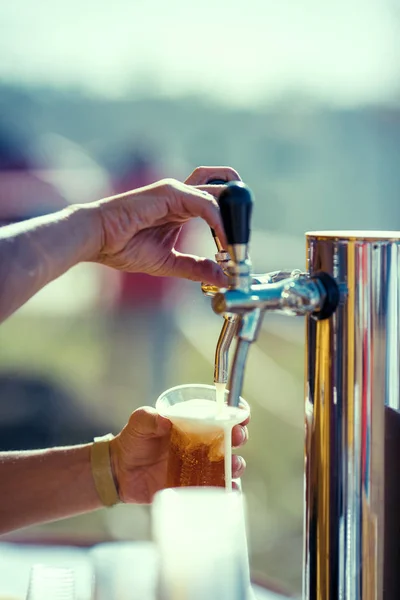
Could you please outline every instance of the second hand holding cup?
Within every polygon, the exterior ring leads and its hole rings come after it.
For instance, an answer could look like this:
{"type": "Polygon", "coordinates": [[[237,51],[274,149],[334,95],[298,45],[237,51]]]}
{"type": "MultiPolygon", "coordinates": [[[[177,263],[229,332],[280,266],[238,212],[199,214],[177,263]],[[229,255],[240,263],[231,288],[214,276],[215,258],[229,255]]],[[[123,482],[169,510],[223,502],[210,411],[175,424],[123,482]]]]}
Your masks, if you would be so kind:
{"type": "Polygon", "coordinates": [[[227,492],[232,490],[232,449],[231,438],[233,426],[243,422],[249,416],[250,410],[246,401],[241,398],[239,407],[229,407],[226,402],[228,391],[225,392],[225,400],[223,404],[216,402],[216,388],[210,385],[190,384],[174,387],[164,392],[156,401],[156,409],[159,414],[169,419],[172,423],[171,438],[168,460],[166,487],[201,486],[209,486],[226,487],[227,492]]]}

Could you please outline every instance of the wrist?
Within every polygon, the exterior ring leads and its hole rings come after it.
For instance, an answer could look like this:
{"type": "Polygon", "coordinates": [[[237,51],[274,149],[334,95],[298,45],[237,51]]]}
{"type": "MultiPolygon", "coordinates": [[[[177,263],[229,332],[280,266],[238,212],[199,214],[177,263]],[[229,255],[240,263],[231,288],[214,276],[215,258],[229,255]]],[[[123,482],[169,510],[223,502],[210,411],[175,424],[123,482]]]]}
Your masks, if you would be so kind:
{"type": "Polygon", "coordinates": [[[96,262],[101,251],[102,245],[102,231],[101,218],[99,212],[99,208],[96,203],[91,203],[86,205],[73,205],[66,210],[68,222],[72,229],[73,235],[77,242],[76,246],[79,250],[79,255],[76,262],[96,262]]]}
{"type": "Polygon", "coordinates": [[[126,502],[123,495],[122,482],[120,463],[119,435],[117,435],[109,442],[110,462],[111,470],[115,486],[117,490],[120,500],[124,503],[126,502]]]}
{"type": "Polygon", "coordinates": [[[91,468],[94,484],[99,498],[103,506],[111,507],[121,502],[118,490],[118,481],[114,474],[112,466],[111,449],[111,443],[115,437],[111,434],[94,438],[94,442],[91,446],[91,468]]]}

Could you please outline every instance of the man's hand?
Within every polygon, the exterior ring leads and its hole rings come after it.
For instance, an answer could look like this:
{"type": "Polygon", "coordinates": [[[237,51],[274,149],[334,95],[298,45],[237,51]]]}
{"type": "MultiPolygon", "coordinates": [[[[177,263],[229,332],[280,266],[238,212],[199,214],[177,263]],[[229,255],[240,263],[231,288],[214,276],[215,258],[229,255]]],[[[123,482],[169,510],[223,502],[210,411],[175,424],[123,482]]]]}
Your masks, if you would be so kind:
{"type": "MultiPolygon", "coordinates": [[[[133,412],[128,423],[121,432],[110,443],[110,450],[112,467],[118,488],[120,497],[123,502],[146,504],[151,502],[155,493],[164,488],[166,482],[168,453],[170,439],[171,421],[159,415],[155,409],[148,407],[142,407],[133,412]]],[[[243,423],[234,427],[232,431],[232,447],[239,447],[246,443],[248,438],[247,424],[250,419],[246,419],[243,423]]],[[[246,465],[242,456],[232,455],[232,477],[239,478],[244,472],[246,465]]]]}
{"type": "Polygon", "coordinates": [[[174,248],[183,225],[192,218],[201,217],[215,230],[221,241],[226,241],[220,217],[219,207],[216,199],[223,189],[223,186],[204,185],[213,178],[228,181],[241,179],[237,172],[227,167],[200,167],[194,171],[184,183],[169,179],[111,198],[105,199],[96,203],[101,224],[101,248],[95,261],[120,270],[163,276],[175,276],[198,281],[204,281],[221,286],[226,285],[226,278],[221,269],[213,260],[180,253],[174,248]]]}
{"type": "Polygon", "coordinates": [[[0,323],[7,318],[42,288],[80,262],[97,262],[121,270],[147,273],[153,275],[182,277],[197,281],[202,281],[222,287],[227,284],[227,279],[220,267],[212,260],[180,253],[174,248],[183,224],[195,217],[202,217],[214,230],[224,244],[225,238],[216,197],[221,193],[223,186],[202,185],[213,179],[227,181],[238,180],[239,176],[233,169],[226,167],[202,167],[195,170],[184,183],[169,179],[124,194],[90,203],[74,205],[58,212],[0,228],[0,323]]]}

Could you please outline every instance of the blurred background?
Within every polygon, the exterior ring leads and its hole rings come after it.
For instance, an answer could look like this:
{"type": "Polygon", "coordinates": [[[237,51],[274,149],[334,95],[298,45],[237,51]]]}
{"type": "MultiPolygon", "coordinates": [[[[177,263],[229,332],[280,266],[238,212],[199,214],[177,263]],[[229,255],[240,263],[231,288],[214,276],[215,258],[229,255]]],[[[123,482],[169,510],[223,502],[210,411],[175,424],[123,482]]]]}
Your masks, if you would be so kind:
{"type": "MultiPolygon", "coordinates": [[[[169,176],[183,180],[198,165],[228,165],[237,169],[256,194],[251,251],[256,273],[284,268],[305,268],[305,231],[319,228],[400,229],[400,35],[400,15],[397,4],[391,0],[343,1],[204,0],[200,2],[149,0],[77,1],[62,2],[15,0],[0,5],[0,220],[3,225],[58,210],[66,204],[87,202],[169,176]]],[[[197,284],[120,273],[83,263],[46,288],[0,328],[0,449],[24,449],[89,441],[96,435],[119,430],[136,407],[153,403],[165,388],[186,382],[212,383],[214,350],[221,324],[197,284]]],[[[253,406],[250,439],[244,453],[248,466],[243,482],[248,504],[251,565],[255,577],[278,581],[295,593],[301,588],[303,474],[303,321],[266,316],[259,342],[251,350],[243,394],[253,406]]],[[[149,508],[125,506],[15,533],[7,538],[81,543],[106,540],[149,539],[149,508]]],[[[179,244],[184,250],[212,257],[215,251],[207,226],[196,222],[185,229],[179,244]]]]}

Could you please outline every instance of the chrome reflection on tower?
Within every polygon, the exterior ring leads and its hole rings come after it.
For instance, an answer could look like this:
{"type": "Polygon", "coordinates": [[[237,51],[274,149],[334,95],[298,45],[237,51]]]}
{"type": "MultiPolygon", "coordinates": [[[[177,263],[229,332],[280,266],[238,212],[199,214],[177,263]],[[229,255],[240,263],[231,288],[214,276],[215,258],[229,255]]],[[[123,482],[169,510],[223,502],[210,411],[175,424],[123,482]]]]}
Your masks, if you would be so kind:
{"type": "Polygon", "coordinates": [[[397,534],[391,528],[391,515],[385,509],[388,500],[385,496],[385,462],[395,468],[400,456],[385,456],[385,421],[391,418],[390,412],[400,408],[400,363],[399,340],[400,296],[400,232],[321,232],[307,234],[307,258],[309,275],[321,270],[333,276],[341,292],[339,306],[329,320],[319,321],[307,316],[306,365],[305,526],[304,578],[303,598],[309,600],[392,600],[394,591],[393,557],[384,552],[385,518],[387,538],[397,534]]]}

